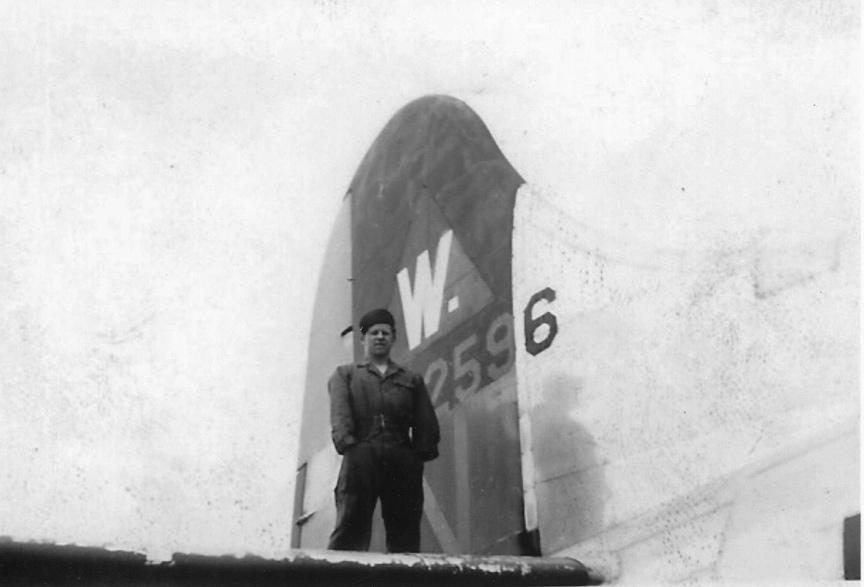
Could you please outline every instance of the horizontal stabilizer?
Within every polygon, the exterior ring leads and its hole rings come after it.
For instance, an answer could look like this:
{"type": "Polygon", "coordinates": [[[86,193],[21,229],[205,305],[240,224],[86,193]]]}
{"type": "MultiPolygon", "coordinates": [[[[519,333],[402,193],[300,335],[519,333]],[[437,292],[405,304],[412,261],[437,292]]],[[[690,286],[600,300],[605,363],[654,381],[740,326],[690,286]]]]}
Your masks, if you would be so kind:
{"type": "Polygon", "coordinates": [[[510,556],[462,556],[435,554],[391,554],[302,550],[295,550],[282,559],[268,559],[252,556],[237,557],[174,554],[170,562],[151,564],[143,554],[108,550],[100,548],[0,541],[0,583],[20,585],[114,585],[118,584],[151,585],[352,585],[494,585],[498,586],[583,585],[597,584],[601,579],[573,558],[541,558],[510,556]]]}

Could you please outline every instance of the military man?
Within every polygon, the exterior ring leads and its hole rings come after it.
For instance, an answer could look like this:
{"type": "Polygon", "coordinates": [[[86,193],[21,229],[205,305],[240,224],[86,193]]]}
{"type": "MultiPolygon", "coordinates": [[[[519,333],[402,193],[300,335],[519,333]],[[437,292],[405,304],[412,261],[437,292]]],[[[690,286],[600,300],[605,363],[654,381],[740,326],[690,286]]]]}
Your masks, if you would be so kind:
{"type": "Polygon", "coordinates": [[[331,411],[332,438],[337,451],[343,458],[335,492],[337,519],[329,544],[329,549],[366,551],[369,547],[374,509],[380,498],[388,552],[418,552],[420,547],[420,528],[423,500],[423,462],[437,458],[440,435],[437,418],[422,376],[394,363],[389,356],[396,337],[395,319],[387,309],[376,309],[364,315],[359,324],[365,355],[363,362],[339,366],[328,382],[331,411]]]}

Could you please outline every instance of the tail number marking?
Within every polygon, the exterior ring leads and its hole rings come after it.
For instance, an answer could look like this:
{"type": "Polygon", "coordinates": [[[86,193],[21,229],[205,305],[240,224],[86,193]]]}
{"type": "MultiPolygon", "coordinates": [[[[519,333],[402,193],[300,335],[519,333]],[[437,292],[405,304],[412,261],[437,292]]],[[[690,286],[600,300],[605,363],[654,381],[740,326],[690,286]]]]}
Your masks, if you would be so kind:
{"type": "Polygon", "coordinates": [[[534,316],[535,308],[540,302],[552,303],[557,297],[553,289],[547,287],[531,296],[524,312],[524,326],[526,351],[534,356],[549,348],[557,335],[558,327],[556,316],[550,312],[546,312],[536,317],[534,316]]]}
{"type": "Polygon", "coordinates": [[[512,316],[507,312],[496,317],[489,326],[484,336],[471,334],[452,347],[452,355],[446,358],[440,357],[432,361],[427,368],[424,378],[429,387],[433,404],[437,407],[445,403],[451,406],[458,401],[461,401],[509,372],[515,360],[515,353],[512,322],[512,316]]]}
{"type": "MultiPolygon", "coordinates": [[[[432,402],[437,407],[446,403],[452,407],[456,402],[461,401],[509,372],[515,360],[515,351],[512,322],[514,318],[508,313],[503,313],[493,320],[484,337],[474,332],[452,347],[452,356],[439,357],[431,361],[426,370],[424,377],[430,389],[432,402]]],[[[550,309],[535,316],[536,312],[556,300],[556,292],[548,287],[535,293],[530,299],[523,312],[526,351],[534,357],[550,347],[558,333],[557,317],[550,309]]]]}

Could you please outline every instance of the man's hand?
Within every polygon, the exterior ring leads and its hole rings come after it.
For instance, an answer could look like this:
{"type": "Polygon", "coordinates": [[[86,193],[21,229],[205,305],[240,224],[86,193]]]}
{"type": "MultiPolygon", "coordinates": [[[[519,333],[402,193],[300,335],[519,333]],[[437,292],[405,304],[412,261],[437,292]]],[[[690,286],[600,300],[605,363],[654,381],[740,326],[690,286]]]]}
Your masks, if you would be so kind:
{"type": "Polygon", "coordinates": [[[429,450],[425,451],[418,451],[420,458],[425,462],[430,461],[436,459],[439,455],[437,450],[429,450]]]}

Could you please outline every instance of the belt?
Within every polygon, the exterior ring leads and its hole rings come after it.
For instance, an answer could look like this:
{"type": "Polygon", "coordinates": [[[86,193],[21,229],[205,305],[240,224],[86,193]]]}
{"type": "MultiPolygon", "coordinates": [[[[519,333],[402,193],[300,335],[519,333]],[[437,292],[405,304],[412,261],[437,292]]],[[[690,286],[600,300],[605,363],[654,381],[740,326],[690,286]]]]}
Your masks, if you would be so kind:
{"type": "Polygon", "coordinates": [[[383,414],[377,414],[367,418],[359,418],[357,422],[361,437],[370,437],[379,432],[389,432],[398,434],[407,439],[410,426],[406,423],[402,422],[398,422],[383,414]]]}

